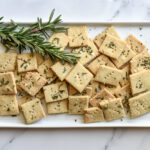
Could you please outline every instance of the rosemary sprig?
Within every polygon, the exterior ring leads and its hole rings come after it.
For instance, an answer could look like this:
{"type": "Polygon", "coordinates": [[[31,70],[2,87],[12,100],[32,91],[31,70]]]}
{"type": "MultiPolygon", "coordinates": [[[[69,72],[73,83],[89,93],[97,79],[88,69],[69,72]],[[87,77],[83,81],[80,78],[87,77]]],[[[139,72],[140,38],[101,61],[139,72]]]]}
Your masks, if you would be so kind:
{"type": "Polygon", "coordinates": [[[33,24],[28,27],[23,27],[18,25],[18,24],[11,20],[11,24],[7,25],[6,25],[1,21],[3,18],[2,16],[0,19],[0,41],[6,48],[8,52],[11,48],[19,50],[19,53],[21,53],[25,50],[31,50],[29,51],[33,54],[34,50],[35,51],[43,56],[47,55],[54,61],[57,59],[61,61],[63,63],[68,62],[72,64],[76,64],[79,57],[72,53],[67,51],[60,51],[60,48],[53,45],[45,39],[49,37],[49,35],[47,32],[47,31],[58,32],[63,32],[67,29],[63,27],[60,27],[56,26],[62,22],[61,17],[62,16],[59,16],[55,19],[52,21],[53,16],[54,14],[54,10],[53,10],[50,15],[49,19],[47,23],[42,23],[42,19],[40,18],[38,18],[36,23],[33,24]]]}

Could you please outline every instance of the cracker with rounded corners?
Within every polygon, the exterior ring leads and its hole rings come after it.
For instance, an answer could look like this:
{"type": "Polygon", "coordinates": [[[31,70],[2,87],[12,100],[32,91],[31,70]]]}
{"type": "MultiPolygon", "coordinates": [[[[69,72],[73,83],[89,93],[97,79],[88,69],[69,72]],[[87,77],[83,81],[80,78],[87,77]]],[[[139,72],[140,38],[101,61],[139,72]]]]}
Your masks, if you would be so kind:
{"type": "Polygon", "coordinates": [[[42,105],[39,99],[35,98],[37,99],[33,99],[33,100],[28,102],[21,105],[21,107],[26,123],[29,124],[33,123],[39,120],[40,120],[45,117],[45,113],[43,109],[42,105]]]}
{"type": "Polygon", "coordinates": [[[36,72],[27,72],[24,79],[19,83],[21,84],[19,84],[22,89],[29,94],[29,95],[34,96],[38,93],[47,82],[44,77],[40,76],[40,74],[36,72]]]}
{"type": "Polygon", "coordinates": [[[18,115],[19,114],[18,103],[16,97],[16,95],[0,95],[0,115],[3,116],[14,115],[18,115]]]}
{"type": "Polygon", "coordinates": [[[56,82],[58,83],[48,85],[43,87],[45,98],[46,103],[57,101],[63,100],[67,98],[68,98],[68,91],[66,82],[62,81],[64,82],[56,82]]]}
{"type": "Polygon", "coordinates": [[[75,65],[75,66],[67,76],[66,79],[66,81],[70,83],[73,87],[81,93],[85,88],[91,80],[93,77],[93,76],[84,66],[79,63],[75,65]]]}
{"type": "Polygon", "coordinates": [[[36,71],[37,69],[37,60],[35,55],[33,55],[33,57],[31,53],[26,53],[22,54],[19,54],[17,57],[17,69],[19,73],[24,72],[32,71],[36,71]]]}
{"type": "Polygon", "coordinates": [[[0,72],[16,71],[15,70],[16,65],[17,53],[1,53],[0,56],[0,72]]]}
{"type": "Polygon", "coordinates": [[[59,101],[48,103],[47,104],[47,110],[48,114],[56,114],[67,113],[68,111],[68,100],[66,99],[64,100],[59,101]]]}
{"type": "Polygon", "coordinates": [[[99,49],[100,53],[101,53],[108,56],[109,57],[113,58],[114,59],[118,59],[124,49],[125,45],[126,45],[125,41],[124,41],[120,39],[118,39],[108,34],[107,34],[105,39],[99,49]]]}
{"type": "Polygon", "coordinates": [[[0,73],[0,94],[3,95],[8,95],[17,94],[17,92],[15,80],[13,72],[8,72],[6,73],[0,73]]]}
{"type": "Polygon", "coordinates": [[[88,108],[89,102],[89,97],[87,96],[69,96],[69,108],[68,113],[71,114],[84,114],[84,110],[88,108]]]}
{"type": "Polygon", "coordinates": [[[95,77],[95,80],[104,84],[107,84],[117,86],[120,81],[121,81],[122,77],[122,72],[121,70],[106,66],[100,66],[98,71],[95,77]]]}
{"type": "Polygon", "coordinates": [[[55,73],[62,82],[71,70],[73,66],[71,64],[67,63],[63,64],[61,62],[57,62],[52,66],[51,67],[52,71],[55,72],[55,73]]]}
{"type": "Polygon", "coordinates": [[[68,28],[67,33],[68,33],[69,41],[69,47],[74,47],[87,46],[88,44],[88,40],[87,27],[85,26],[79,26],[77,27],[72,27],[68,28]]]}
{"type": "Polygon", "coordinates": [[[52,34],[48,41],[52,43],[54,46],[59,47],[60,47],[60,50],[64,50],[67,46],[69,42],[69,38],[66,34],[62,33],[56,33],[52,34]]]}
{"type": "Polygon", "coordinates": [[[92,108],[85,109],[84,120],[85,123],[100,122],[104,121],[104,117],[103,112],[100,108],[96,107],[92,107],[92,108]]]}

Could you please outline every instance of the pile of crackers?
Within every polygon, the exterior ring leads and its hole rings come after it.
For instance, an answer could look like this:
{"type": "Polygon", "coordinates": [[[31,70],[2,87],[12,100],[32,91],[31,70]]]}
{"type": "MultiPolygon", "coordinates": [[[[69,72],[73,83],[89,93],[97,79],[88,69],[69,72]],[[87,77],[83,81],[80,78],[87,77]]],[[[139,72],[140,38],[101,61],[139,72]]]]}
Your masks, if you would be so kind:
{"type": "Polygon", "coordinates": [[[144,44],[138,40],[135,36],[130,35],[123,41],[113,26],[107,28],[101,33],[96,36],[94,40],[88,37],[87,26],[68,27],[67,35],[63,33],[54,33],[49,40],[54,45],[60,47],[62,51],[69,47],[73,53],[81,57],[78,63],[74,66],[67,63],[63,64],[58,61],[54,63],[48,58],[43,59],[40,55],[35,52],[33,57],[30,53],[26,53],[17,55],[16,53],[6,53],[0,54],[0,115],[18,115],[22,113],[27,124],[33,123],[43,118],[47,115],[66,113],[76,115],[83,115],[85,123],[108,121],[114,120],[126,117],[128,111],[131,118],[134,118],[144,114],[150,111],[150,91],[149,93],[150,85],[150,56],[144,44]],[[43,102],[46,106],[46,110],[44,109],[43,102]]]}

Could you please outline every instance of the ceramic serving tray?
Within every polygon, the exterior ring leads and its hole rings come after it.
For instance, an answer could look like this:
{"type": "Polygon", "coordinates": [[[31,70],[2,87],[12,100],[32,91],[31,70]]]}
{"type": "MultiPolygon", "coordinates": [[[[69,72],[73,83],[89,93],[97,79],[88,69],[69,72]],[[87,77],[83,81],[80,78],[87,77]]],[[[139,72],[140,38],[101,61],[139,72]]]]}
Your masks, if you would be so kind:
{"type": "MultiPolygon", "coordinates": [[[[48,115],[43,119],[35,123],[28,125],[25,124],[21,113],[20,116],[16,117],[9,116],[0,116],[0,128],[84,128],[89,127],[87,128],[102,127],[150,127],[150,113],[147,114],[142,116],[131,120],[129,117],[109,122],[102,122],[85,124],[83,121],[83,115],[70,115],[66,114],[48,115]]],[[[146,45],[149,50],[150,48],[150,22],[92,22],[94,23],[88,22],[69,22],[67,23],[63,23],[62,25],[67,27],[71,26],[86,25],[88,28],[88,34],[90,38],[93,38],[107,27],[111,25],[115,26],[116,29],[122,39],[125,39],[129,34],[133,34],[134,35],[139,39],[146,45]]],[[[22,23],[21,21],[21,24],[25,24],[27,25],[31,23],[22,23]]],[[[0,52],[4,52],[2,48],[0,48],[0,52]]]]}

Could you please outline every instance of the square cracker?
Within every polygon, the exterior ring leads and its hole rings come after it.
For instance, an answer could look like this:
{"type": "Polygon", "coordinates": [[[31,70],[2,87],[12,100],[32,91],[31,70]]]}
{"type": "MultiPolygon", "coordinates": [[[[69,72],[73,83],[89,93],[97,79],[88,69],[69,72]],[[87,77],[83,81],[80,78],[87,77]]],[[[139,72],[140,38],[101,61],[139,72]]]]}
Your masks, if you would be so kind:
{"type": "Polygon", "coordinates": [[[67,83],[68,82],[76,89],[81,93],[85,88],[91,80],[93,77],[93,75],[83,66],[79,63],[77,64],[76,65],[67,76],[66,79],[67,83]]]}
{"type": "Polygon", "coordinates": [[[1,53],[0,56],[0,72],[14,71],[16,66],[16,62],[17,54],[15,53],[1,53]]]}
{"type": "Polygon", "coordinates": [[[35,72],[27,72],[24,79],[19,83],[21,84],[19,84],[22,89],[30,95],[33,96],[35,96],[46,83],[45,77],[44,79],[42,76],[41,77],[39,73],[35,72]]]}
{"type": "Polygon", "coordinates": [[[114,65],[107,56],[101,54],[100,56],[99,56],[90,63],[88,64],[87,68],[94,74],[96,74],[100,66],[103,65],[112,67],[116,67],[114,65]]]}
{"type": "Polygon", "coordinates": [[[85,109],[84,120],[85,123],[100,122],[104,121],[104,117],[103,112],[100,108],[96,107],[92,107],[92,108],[85,109]]]}
{"type": "Polygon", "coordinates": [[[115,98],[108,90],[104,89],[100,91],[100,92],[90,99],[90,104],[94,107],[98,107],[100,102],[103,100],[109,100],[113,98],[115,98]]]}
{"type": "Polygon", "coordinates": [[[24,72],[33,71],[37,70],[37,60],[35,55],[31,56],[33,55],[30,53],[23,53],[25,54],[21,54],[17,56],[17,69],[19,73],[24,72]]]}
{"type": "Polygon", "coordinates": [[[70,85],[69,86],[69,95],[88,95],[90,98],[92,95],[92,88],[91,87],[87,87],[80,93],[73,87],[70,85]]]}
{"type": "Polygon", "coordinates": [[[68,91],[67,87],[66,82],[56,82],[58,83],[48,85],[43,87],[45,98],[46,103],[57,101],[66,99],[67,97],[68,99],[68,91]]]}
{"type": "Polygon", "coordinates": [[[72,50],[72,53],[75,53],[80,57],[79,62],[83,65],[87,64],[89,62],[97,56],[99,55],[98,49],[97,48],[93,42],[92,39],[88,39],[88,46],[84,47],[77,48],[72,50]]]}
{"type": "Polygon", "coordinates": [[[101,84],[100,82],[100,86],[101,90],[105,89],[109,91],[113,96],[117,90],[121,89],[120,84],[119,84],[116,86],[111,85],[107,84],[101,84]]]}
{"type": "Polygon", "coordinates": [[[130,71],[130,67],[131,66],[127,65],[122,69],[122,80],[120,82],[121,87],[125,86],[125,85],[129,84],[129,79],[130,71]]]}
{"type": "Polygon", "coordinates": [[[135,53],[139,53],[146,49],[145,45],[140,41],[133,35],[132,34],[130,35],[126,38],[126,41],[127,43],[130,47],[135,53]]]}
{"type": "Polygon", "coordinates": [[[6,73],[0,73],[0,94],[3,95],[17,94],[16,86],[15,81],[14,75],[13,72],[8,72],[6,73]]]}
{"type": "Polygon", "coordinates": [[[123,40],[119,39],[116,38],[112,36],[107,34],[106,37],[101,46],[99,49],[99,51],[103,54],[107,55],[109,57],[116,59],[118,59],[124,49],[124,48],[126,44],[123,40]]]}
{"type": "Polygon", "coordinates": [[[142,72],[135,73],[131,75],[130,76],[130,81],[132,93],[134,95],[145,91],[150,89],[150,81],[149,79],[150,75],[150,71],[148,70],[144,70],[146,71],[140,71],[142,72]]]}
{"type": "Polygon", "coordinates": [[[33,100],[23,104],[21,106],[22,111],[27,124],[33,123],[45,117],[45,113],[43,109],[42,105],[39,99],[36,98],[34,99],[33,100]]]}
{"type": "Polygon", "coordinates": [[[117,98],[121,98],[122,100],[123,105],[126,107],[128,107],[128,99],[132,96],[131,89],[129,84],[126,85],[120,89],[116,91],[115,95],[117,98]]]}
{"type": "Polygon", "coordinates": [[[53,66],[51,66],[52,71],[55,72],[55,73],[62,82],[71,70],[73,66],[72,65],[68,63],[63,64],[60,62],[55,63],[53,66]]]}
{"type": "Polygon", "coordinates": [[[84,110],[88,108],[89,102],[89,97],[87,96],[69,96],[69,111],[68,109],[70,115],[71,114],[84,114],[84,110]]]}
{"type": "Polygon", "coordinates": [[[148,112],[150,112],[150,91],[145,93],[144,93],[137,96],[133,97],[129,99],[130,115],[131,118],[133,118],[143,115],[148,112]]]}
{"type": "Polygon", "coordinates": [[[38,71],[40,75],[44,77],[47,81],[49,83],[50,83],[56,79],[56,76],[52,70],[51,67],[53,64],[52,62],[49,58],[43,62],[38,68],[38,71]]]}
{"type": "Polygon", "coordinates": [[[16,96],[14,95],[0,95],[0,115],[3,115],[1,116],[6,115],[4,116],[9,115],[18,115],[19,114],[18,103],[16,99],[16,96]]]}
{"type": "Polygon", "coordinates": [[[81,26],[77,27],[70,27],[68,30],[69,41],[69,45],[70,47],[74,47],[87,46],[88,44],[88,40],[87,27],[85,26],[81,26]]]}
{"type": "Polygon", "coordinates": [[[18,100],[18,105],[19,109],[21,109],[21,105],[34,99],[35,98],[29,95],[25,95],[27,96],[24,96],[20,98],[16,99],[18,100]]]}
{"type": "Polygon", "coordinates": [[[99,93],[100,89],[100,83],[96,81],[93,79],[89,82],[88,87],[91,87],[92,89],[92,96],[91,96],[92,98],[95,94],[99,93]]]}
{"type": "Polygon", "coordinates": [[[100,66],[95,78],[95,80],[104,84],[108,84],[112,85],[117,86],[120,81],[121,81],[122,77],[122,71],[111,67],[105,66],[100,66]]]}
{"type": "Polygon", "coordinates": [[[146,51],[144,51],[140,53],[134,57],[132,59],[130,62],[130,69],[131,73],[135,73],[145,70],[150,70],[150,54],[146,51]]]}
{"type": "Polygon", "coordinates": [[[128,62],[136,55],[134,51],[132,49],[131,51],[131,47],[130,49],[127,44],[126,44],[118,59],[116,60],[117,59],[112,59],[113,63],[115,64],[117,68],[121,68],[128,62]]]}
{"type": "Polygon", "coordinates": [[[103,111],[105,119],[107,120],[105,121],[110,121],[125,117],[125,112],[122,104],[122,100],[119,98],[115,98],[117,99],[111,99],[110,101],[106,100],[100,102],[100,105],[103,111]]]}
{"type": "Polygon", "coordinates": [[[48,103],[47,104],[47,110],[48,114],[57,114],[64,113],[68,112],[68,100],[66,99],[64,100],[59,101],[48,103]]]}
{"type": "Polygon", "coordinates": [[[101,48],[100,47],[104,40],[106,36],[106,34],[109,34],[115,37],[120,39],[120,37],[113,26],[109,26],[111,27],[106,28],[103,32],[99,34],[95,37],[94,42],[97,46],[97,47],[101,48]]]}
{"type": "Polygon", "coordinates": [[[48,41],[52,43],[54,46],[59,47],[60,47],[60,50],[64,50],[67,46],[69,42],[69,38],[66,34],[62,33],[56,33],[52,34],[52,35],[48,41]]]}

